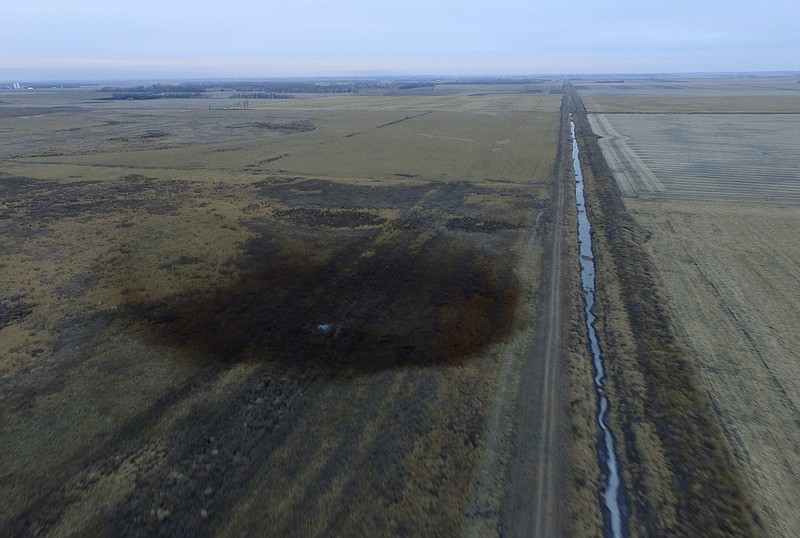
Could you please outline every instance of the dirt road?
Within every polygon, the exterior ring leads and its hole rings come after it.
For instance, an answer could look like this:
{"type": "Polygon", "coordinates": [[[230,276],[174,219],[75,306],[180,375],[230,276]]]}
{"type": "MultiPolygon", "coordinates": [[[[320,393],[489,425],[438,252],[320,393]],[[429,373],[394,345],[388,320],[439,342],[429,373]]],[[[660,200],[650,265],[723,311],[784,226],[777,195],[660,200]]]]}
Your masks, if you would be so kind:
{"type": "MultiPolygon", "coordinates": [[[[568,111],[565,99],[562,109],[559,150],[552,188],[552,206],[548,218],[551,224],[545,229],[543,263],[537,310],[537,321],[529,358],[521,370],[515,451],[510,468],[510,479],[507,500],[508,513],[505,527],[509,536],[554,536],[562,534],[563,524],[560,507],[562,470],[565,464],[562,431],[564,411],[561,386],[561,361],[563,354],[563,339],[570,295],[565,292],[568,267],[565,259],[566,254],[565,236],[571,229],[566,220],[567,183],[568,111]]],[[[532,236],[527,239],[531,245],[534,240],[532,236]]]]}

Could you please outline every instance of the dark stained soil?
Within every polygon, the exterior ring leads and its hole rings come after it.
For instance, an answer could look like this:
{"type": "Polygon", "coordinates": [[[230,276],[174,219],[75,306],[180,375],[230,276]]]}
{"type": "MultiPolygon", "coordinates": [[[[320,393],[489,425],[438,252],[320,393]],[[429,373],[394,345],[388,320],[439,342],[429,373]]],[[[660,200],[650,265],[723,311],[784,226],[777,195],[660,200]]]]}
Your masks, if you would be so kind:
{"type": "Polygon", "coordinates": [[[375,239],[376,232],[319,235],[318,233],[266,225],[259,237],[250,241],[242,258],[233,261],[240,269],[240,278],[208,288],[188,289],[155,303],[139,302],[133,296],[127,308],[133,319],[148,326],[147,334],[158,343],[186,351],[189,356],[210,356],[223,362],[247,358],[282,362],[297,368],[323,368],[333,373],[344,370],[362,374],[398,366],[452,364],[467,360],[486,345],[501,338],[508,330],[518,291],[509,264],[492,263],[486,254],[459,240],[437,237],[416,253],[410,246],[417,234],[405,231],[390,243],[374,248],[372,256],[361,256],[375,239]],[[322,241],[335,243],[338,249],[331,259],[319,264],[309,262],[307,252],[323,248],[322,241]]]}

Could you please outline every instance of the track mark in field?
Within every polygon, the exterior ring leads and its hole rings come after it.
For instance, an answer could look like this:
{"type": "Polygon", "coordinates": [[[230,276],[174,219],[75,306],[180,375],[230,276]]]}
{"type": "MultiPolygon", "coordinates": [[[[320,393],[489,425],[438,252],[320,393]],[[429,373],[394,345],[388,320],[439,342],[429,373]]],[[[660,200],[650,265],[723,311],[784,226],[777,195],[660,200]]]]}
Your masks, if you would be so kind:
{"type": "Polygon", "coordinates": [[[800,429],[800,411],[797,407],[761,352],[761,348],[747,329],[747,325],[741,317],[741,315],[732,309],[725,300],[722,292],[711,277],[703,270],[697,260],[689,254],[692,264],[699,270],[717,302],[720,308],[725,314],[727,318],[731,320],[748,343],[753,354],[758,358],[759,362],[768,374],[770,380],[770,384],[781,394],[783,403],[793,416],[793,420],[796,428],[800,429]]]}
{"type": "Polygon", "coordinates": [[[407,116],[378,126],[375,128],[382,128],[390,126],[406,121],[418,118],[432,113],[434,111],[427,111],[425,112],[411,116],[407,116]]]}

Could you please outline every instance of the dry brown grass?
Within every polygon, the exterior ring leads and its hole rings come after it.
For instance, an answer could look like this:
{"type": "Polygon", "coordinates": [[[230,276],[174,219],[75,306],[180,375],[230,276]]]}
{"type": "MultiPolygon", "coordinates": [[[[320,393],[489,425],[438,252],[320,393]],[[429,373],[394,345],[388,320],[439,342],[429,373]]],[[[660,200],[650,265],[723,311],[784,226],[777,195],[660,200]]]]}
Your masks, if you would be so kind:
{"type": "Polygon", "coordinates": [[[575,118],[584,167],[588,213],[593,226],[598,281],[597,304],[602,305],[597,321],[609,373],[608,387],[612,404],[612,420],[620,447],[620,455],[631,503],[631,532],[636,535],[663,535],[667,534],[721,536],[752,534],[757,530],[757,518],[749,504],[748,496],[727,452],[723,435],[689,353],[680,343],[666,309],[652,262],[642,248],[645,234],[627,212],[584,114],[576,113],[575,118]]]}
{"type": "Polygon", "coordinates": [[[793,535],[800,525],[792,499],[796,498],[799,442],[796,421],[798,376],[793,351],[799,343],[794,326],[800,313],[796,282],[800,265],[794,243],[798,228],[797,211],[791,208],[756,205],[740,206],[724,203],[710,205],[687,202],[650,203],[627,201],[632,214],[652,235],[646,246],[659,271],[673,316],[696,361],[739,468],[747,483],[766,528],[774,535],[793,535]]]}
{"type": "Polygon", "coordinates": [[[532,94],[469,97],[461,94],[448,98],[300,99],[245,111],[202,111],[207,103],[79,104],[85,109],[5,122],[3,144],[0,272],[3,297],[0,335],[3,441],[0,524],[2,534],[191,535],[260,533],[266,528],[279,535],[448,534],[459,528],[500,529],[502,488],[478,483],[489,475],[502,482],[511,434],[504,419],[516,392],[497,389],[529,355],[511,344],[528,341],[538,275],[537,238],[522,255],[528,229],[547,202],[558,127],[557,98],[532,94]],[[314,121],[314,130],[286,134],[225,127],[243,122],[314,121]],[[136,138],[152,129],[166,130],[167,136],[136,138]]]}

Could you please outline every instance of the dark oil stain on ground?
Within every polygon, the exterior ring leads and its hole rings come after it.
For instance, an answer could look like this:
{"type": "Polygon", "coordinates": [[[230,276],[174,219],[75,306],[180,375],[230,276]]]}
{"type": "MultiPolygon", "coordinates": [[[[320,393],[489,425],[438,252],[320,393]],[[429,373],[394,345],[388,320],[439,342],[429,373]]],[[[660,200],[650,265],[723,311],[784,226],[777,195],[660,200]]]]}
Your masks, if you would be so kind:
{"type": "Polygon", "coordinates": [[[116,181],[77,181],[65,184],[61,182],[13,176],[0,172],[0,191],[3,195],[4,207],[0,208],[0,230],[9,235],[25,235],[25,228],[35,223],[40,227],[61,223],[64,219],[88,219],[103,214],[112,214],[127,211],[144,211],[149,214],[158,215],[172,214],[181,202],[186,199],[187,182],[177,181],[165,182],[135,174],[123,176],[116,181]]]}
{"type": "Polygon", "coordinates": [[[411,248],[419,233],[400,229],[388,243],[374,243],[379,230],[318,231],[263,224],[260,236],[248,243],[245,255],[235,261],[241,275],[234,281],[181,291],[162,301],[148,302],[131,297],[125,309],[153,340],[178,355],[194,359],[233,362],[241,360],[277,361],[293,368],[312,369],[320,373],[357,375],[395,367],[456,364],[473,356],[488,344],[501,339],[508,333],[519,290],[509,262],[495,259],[464,241],[441,232],[419,249],[411,248]],[[314,255],[322,250],[327,256],[314,255]]]}

